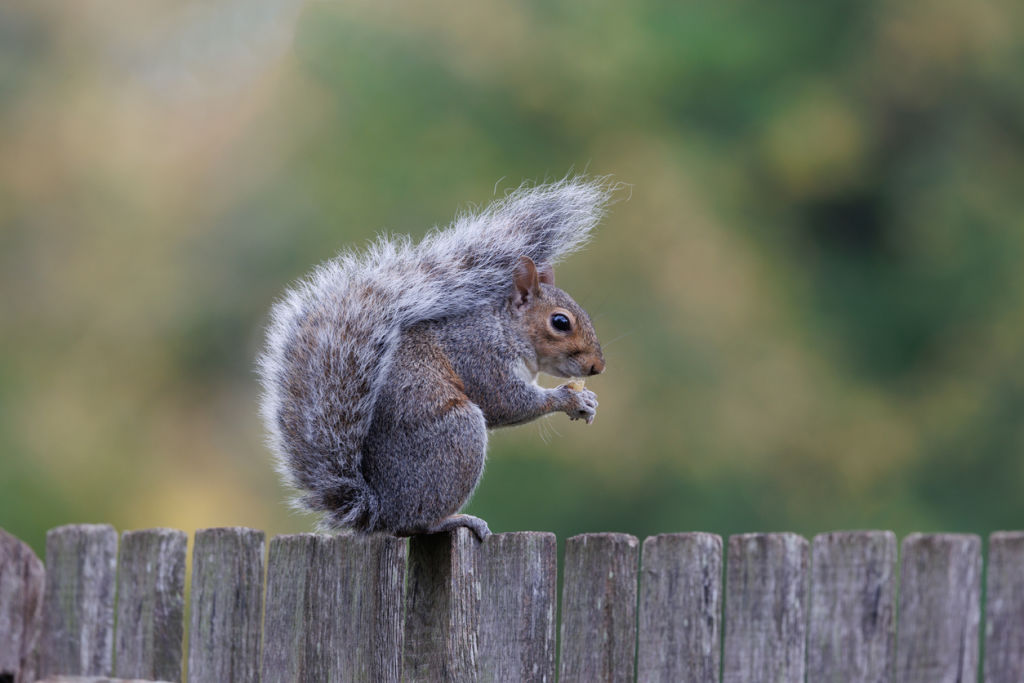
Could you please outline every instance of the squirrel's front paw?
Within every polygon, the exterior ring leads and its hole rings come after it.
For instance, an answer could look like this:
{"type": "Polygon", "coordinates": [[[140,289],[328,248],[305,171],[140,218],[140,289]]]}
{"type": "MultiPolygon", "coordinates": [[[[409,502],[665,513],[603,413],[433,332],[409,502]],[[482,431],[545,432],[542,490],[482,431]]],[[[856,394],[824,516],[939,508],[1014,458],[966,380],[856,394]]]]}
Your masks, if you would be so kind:
{"type": "Polygon", "coordinates": [[[572,420],[583,419],[589,424],[593,422],[598,404],[597,398],[596,394],[588,389],[582,389],[576,390],[568,385],[563,385],[558,389],[566,394],[565,399],[566,405],[563,410],[572,420]]]}

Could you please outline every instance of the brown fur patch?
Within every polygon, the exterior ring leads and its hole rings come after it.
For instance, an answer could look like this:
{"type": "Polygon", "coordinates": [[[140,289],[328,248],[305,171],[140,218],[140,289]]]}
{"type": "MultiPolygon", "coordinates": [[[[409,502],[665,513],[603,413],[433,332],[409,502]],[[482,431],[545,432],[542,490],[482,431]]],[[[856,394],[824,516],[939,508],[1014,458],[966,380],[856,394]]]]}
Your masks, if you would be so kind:
{"type": "Polygon", "coordinates": [[[585,373],[596,364],[604,365],[600,346],[588,316],[566,293],[554,286],[542,285],[542,296],[535,298],[522,314],[522,324],[539,358],[554,359],[564,359],[569,358],[578,363],[581,371],[585,373]],[[550,321],[553,314],[561,314],[567,317],[570,323],[570,329],[567,333],[555,329],[550,321]]]}
{"type": "Polygon", "coordinates": [[[438,412],[445,413],[463,406],[470,402],[465,392],[465,386],[462,378],[458,375],[447,356],[439,347],[432,334],[421,327],[410,330],[410,340],[409,349],[418,361],[435,372],[437,377],[435,398],[438,412]]]}

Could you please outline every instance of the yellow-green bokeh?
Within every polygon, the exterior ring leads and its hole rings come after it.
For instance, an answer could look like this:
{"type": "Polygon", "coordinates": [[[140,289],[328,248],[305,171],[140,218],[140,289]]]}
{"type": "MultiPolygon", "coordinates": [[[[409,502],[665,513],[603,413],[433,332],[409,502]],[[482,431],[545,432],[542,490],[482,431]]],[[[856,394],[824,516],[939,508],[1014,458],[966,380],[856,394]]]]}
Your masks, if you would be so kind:
{"type": "Polygon", "coordinates": [[[607,350],[608,372],[588,382],[602,400],[598,418],[589,428],[560,416],[493,435],[488,471],[469,508],[498,530],[663,532],[696,529],[719,532],[880,527],[906,531],[1024,529],[1024,105],[1022,5],[1014,0],[782,3],[313,2],[220,0],[215,3],[5,3],[0,10],[0,525],[41,549],[45,528],[68,522],[110,522],[119,528],[247,525],[275,532],[309,530],[312,520],[288,511],[262,441],[253,362],[273,297],[315,264],[384,230],[418,234],[525,181],[558,178],[571,171],[611,175],[628,185],[590,246],[559,269],[558,281],[590,311],[607,350]]]}

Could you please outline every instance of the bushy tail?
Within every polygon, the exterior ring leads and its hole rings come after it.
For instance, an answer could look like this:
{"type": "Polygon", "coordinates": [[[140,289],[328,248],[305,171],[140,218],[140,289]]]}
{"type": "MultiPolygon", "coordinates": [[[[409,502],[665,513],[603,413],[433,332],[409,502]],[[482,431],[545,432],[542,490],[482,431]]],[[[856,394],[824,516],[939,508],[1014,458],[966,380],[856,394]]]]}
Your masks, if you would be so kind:
{"type": "Polygon", "coordinates": [[[378,500],[361,475],[362,444],[368,432],[379,390],[386,377],[402,330],[418,322],[458,314],[507,296],[519,258],[526,254],[539,264],[553,264],[581,246],[602,216],[613,188],[606,180],[567,179],[554,183],[517,189],[480,212],[460,215],[448,228],[432,231],[417,245],[405,237],[378,239],[365,254],[345,253],[319,266],[273,306],[264,350],[258,362],[263,386],[262,412],[281,475],[288,484],[301,492],[296,501],[304,508],[325,513],[325,526],[374,530],[378,500]]]}

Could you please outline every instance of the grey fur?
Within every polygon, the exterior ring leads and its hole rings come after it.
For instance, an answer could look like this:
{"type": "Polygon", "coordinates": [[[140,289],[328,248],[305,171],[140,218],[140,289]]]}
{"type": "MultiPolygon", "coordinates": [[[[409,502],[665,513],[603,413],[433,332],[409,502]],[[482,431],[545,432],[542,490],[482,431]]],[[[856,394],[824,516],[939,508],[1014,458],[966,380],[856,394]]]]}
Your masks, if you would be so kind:
{"type": "MultiPolygon", "coordinates": [[[[589,391],[541,390],[517,366],[529,362],[532,351],[513,325],[514,309],[507,300],[520,258],[526,255],[538,264],[554,264],[583,245],[602,216],[613,188],[604,180],[568,179],[550,184],[519,188],[480,212],[459,215],[449,228],[431,231],[418,245],[405,236],[378,239],[365,254],[346,252],[318,267],[274,305],[259,368],[263,390],[261,409],[278,469],[287,484],[301,492],[295,501],[302,507],[324,513],[323,526],[410,533],[434,530],[443,518],[455,513],[473,491],[482,469],[487,426],[523,422],[553,410],[565,410],[575,417],[591,417],[597,401],[589,391]],[[472,402],[447,409],[459,398],[444,387],[453,368],[472,402]]],[[[561,290],[544,284],[546,294],[579,309],[561,290]]],[[[601,353],[588,318],[582,313],[597,353],[601,353]]]]}

